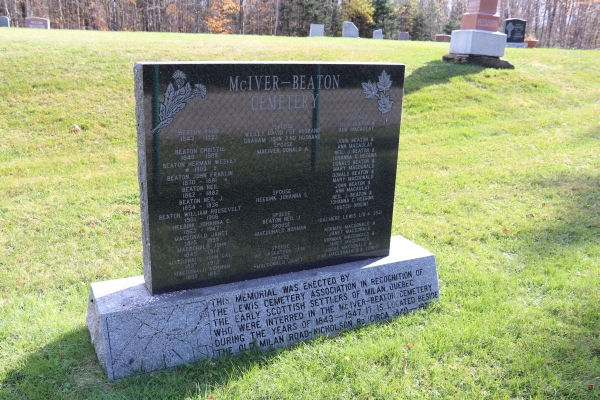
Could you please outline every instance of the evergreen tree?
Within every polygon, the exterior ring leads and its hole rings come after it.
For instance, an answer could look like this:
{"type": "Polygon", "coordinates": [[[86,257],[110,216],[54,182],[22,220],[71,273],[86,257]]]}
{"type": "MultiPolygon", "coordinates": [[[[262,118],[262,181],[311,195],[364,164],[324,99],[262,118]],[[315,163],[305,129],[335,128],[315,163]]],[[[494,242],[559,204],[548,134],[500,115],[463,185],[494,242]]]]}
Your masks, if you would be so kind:
{"type": "Polygon", "coordinates": [[[397,28],[396,23],[396,16],[393,4],[390,0],[373,0],[372,4],[374,9],[373,15],[374,25],[374,29],[382,29],[385,36],[390,38],[394,34],[397,28]]]}

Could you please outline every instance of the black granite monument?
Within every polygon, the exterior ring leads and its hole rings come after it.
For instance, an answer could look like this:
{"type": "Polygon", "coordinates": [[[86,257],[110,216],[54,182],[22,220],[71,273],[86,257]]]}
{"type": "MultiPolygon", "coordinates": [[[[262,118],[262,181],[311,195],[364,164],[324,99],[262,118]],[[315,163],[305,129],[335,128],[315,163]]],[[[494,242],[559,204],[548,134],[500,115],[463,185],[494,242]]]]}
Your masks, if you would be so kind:
{"type": "Polygon", "coordinates": [[[202,287],[387,255],[389,250],[404,76],[404,65],[382,64],[160,64],[137,64],[136,80],[143,88],[143,101],[138,110],[143,116],[139,146],[140,184],[142,195],[145,276],[149,291],[154,294],[181,289],[202,287]]]}
{"type": "Polygon", "coordinates": [[[391,235],[405,65],[387,64],[280,63],[139,63],[134,66],[144,261],[144,276],[92,283],[88,307],[87,325],[100,362],[111,380],[253,349],[287,345],[402,315],[426,306],[440,296],[434,255],[403,237],[391,235]]]}
{"type": "Polygon", "coordinates": [[[524,43],[526,26],[526,20],[522,19],[514,18],[503,20],[502,28],[502,32],[507,35],[506,43],[524,43]]]}

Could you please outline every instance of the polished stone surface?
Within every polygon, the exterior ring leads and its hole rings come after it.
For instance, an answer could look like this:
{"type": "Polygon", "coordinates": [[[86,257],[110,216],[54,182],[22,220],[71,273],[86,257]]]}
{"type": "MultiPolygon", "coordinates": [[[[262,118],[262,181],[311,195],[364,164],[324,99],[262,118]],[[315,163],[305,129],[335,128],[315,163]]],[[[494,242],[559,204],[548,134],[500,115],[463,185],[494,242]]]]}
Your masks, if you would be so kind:
{"type": "Polygon", "coordinates": [[[358,38],[359,34],[358,29],[353,22],[349,21],[344,21],[342,27],[342,36],[345,37],[358,38]]]}
{"type": "Polygon", "coordinates": [[[507,36],[507,43],[524,43],[526,27],[526,20],[515,18],[504,20],[502,26],[502,30],[507,36]]]}
{"type": "Polygon", "coordinates": [[[177,63],[169,64],[137,63],[135,69],[139,167],[145,280],[151,294],[238,281],[386,255],[389,251],[405,66],[396,64],[204,63],[177,63]]]}
{"type": "Polygon", "coordinates": [[[25,24],[27,28],[49,29],[50,29],[50,20],[46,18],[28,17],[30,18],[25,18],[25,24]]]}
{"type": "Polygon", "coordinates": [[[398,40],[410,40],[410,37],[409,32],[399,32],[398,36],[398,40]]]}
{"type": "Polygon", "coordinates": [[[5,16],[0,16],[0,27],[10,27],[10,18],[5,16]]]}
{"type": "Polygon", "coordinates": [[[498,32],[494,32],[475,30],[461,30],[452,31],[450,49],[450,54],[459,54],[494,57],[503,57],[506,45],[506,35],[498,32]]]}
{"type": "Polygon", "coordinates": [[[463,15],[461,27],[462,30],[468,30],[472,29],[496,32],[500,25],[500,18],[497,11],[498,0],[469,0],[467,8],[467,12],[463,15]]]}
{"type": "Polygon", "coordinates": [[[383,39],[383,33],[381,29],[378,29],[373,31],[373,39],[383,39]]]}
{"type": "Polygon", "coordinates": [[[91,284],[87,323],[100,362],[111,381],[137,373],[150,372],[208,358],[216,358],[256,347],[263,349],[282,346],[378,321],[386,321],[393,317],[414,311],[439,298],[438,281],[434,255],[403,237],[396,236],[391,239],[390,256],[211,287],[150,296],[145,288],[143,276],[91,284]]]}
{"type": "Polygon", "coordinates": [[[310,25],[310,29],[309,36],[312,37],[319,37],[324,36],[324,24],[312,24],[310,25]]]}

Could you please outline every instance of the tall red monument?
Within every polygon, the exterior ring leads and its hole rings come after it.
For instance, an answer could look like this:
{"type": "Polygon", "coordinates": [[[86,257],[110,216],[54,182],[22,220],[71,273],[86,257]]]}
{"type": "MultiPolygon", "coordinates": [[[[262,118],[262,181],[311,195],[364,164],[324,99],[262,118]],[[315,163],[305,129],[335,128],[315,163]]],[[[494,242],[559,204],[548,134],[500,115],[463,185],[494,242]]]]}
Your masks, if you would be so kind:
{"type": "Polygon", "coordinates": [[[500,25],[500,18],[497,13],[497,0],[470,0],[468,3],[467,12],[463,15],[461,29],[473,29],[497,32],[500,25]]]}
{"type": "Polygon", "coordinates": [[[497,12],[498,0],[469,0],[468,4],[467,11],[463,16],[461,29],[452,32],[451,39],[450,53],[457,55],[476,56],[499,57],[503,57],[506,44],[506,35],[497,31],[500,26],[500,18],[497,12]]]}

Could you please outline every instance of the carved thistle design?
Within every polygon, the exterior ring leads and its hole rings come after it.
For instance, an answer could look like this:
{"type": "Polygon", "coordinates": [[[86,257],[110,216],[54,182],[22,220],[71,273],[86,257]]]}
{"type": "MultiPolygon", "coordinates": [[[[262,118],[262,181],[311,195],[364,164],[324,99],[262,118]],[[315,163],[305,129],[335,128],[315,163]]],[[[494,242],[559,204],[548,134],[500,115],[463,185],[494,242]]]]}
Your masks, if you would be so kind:
{"type": "Polygon", "coordinates": [[[390,90],[392,83],[391,77],[384,70],[380,76],[378,82],[370,82],[362,83],[363,90],[362,91],[366,99],[378,98],[378,109],[382,115],[386,115],[386,124],[388,121],[388,114],[392,109],[394,101],[391,100],[385,93],[390,90]]]}
{"type": "Polygon", "coordinates": [[[173,121],[176,114],[185,108],[189,99],[198,97],[202,98],[206,98],[206,87],[201,84],[196,84],[192,87],[188,81],[186,84],[186,75],[178,69],[173,75],[174,82],[177,89],[170,82],[167,88],[164,97],[164,102],[160,103],[159,115],[160,123],[153,129],[152,133],[157,133],[163,128],[171,124],[173,121]]]}

